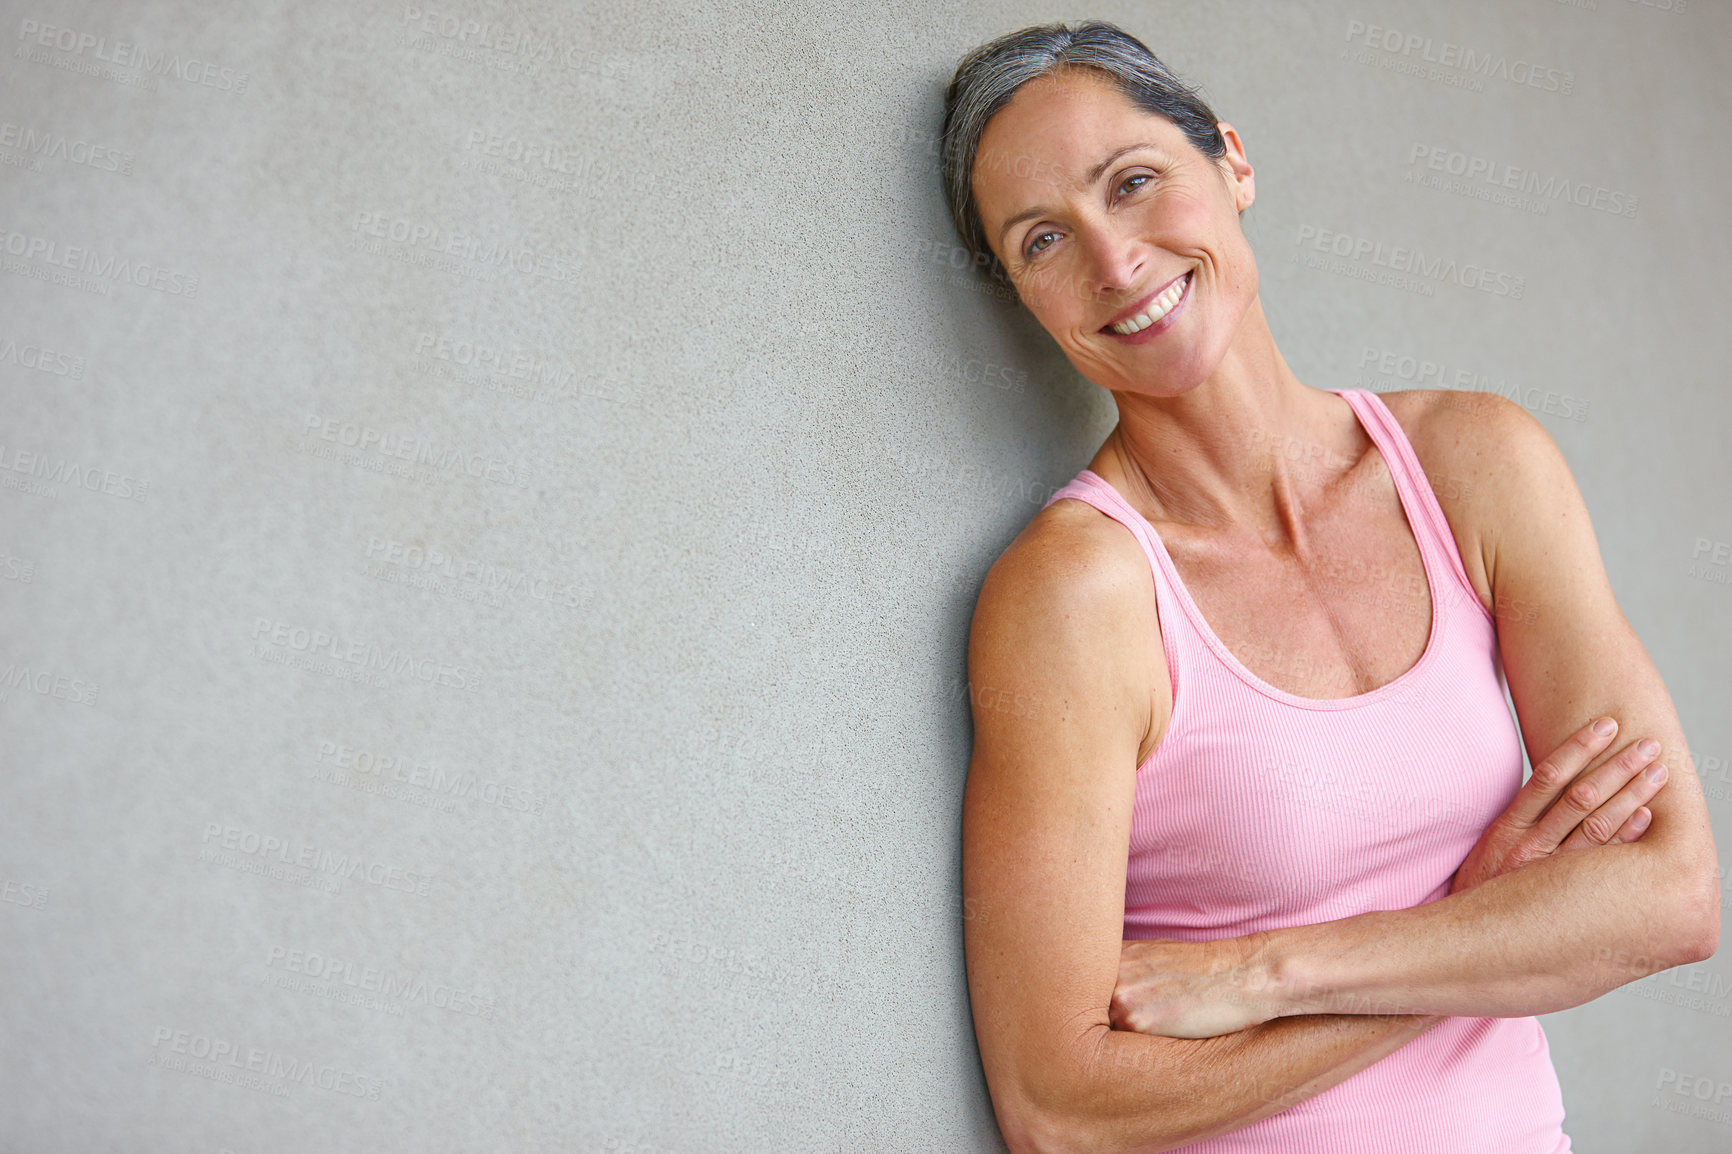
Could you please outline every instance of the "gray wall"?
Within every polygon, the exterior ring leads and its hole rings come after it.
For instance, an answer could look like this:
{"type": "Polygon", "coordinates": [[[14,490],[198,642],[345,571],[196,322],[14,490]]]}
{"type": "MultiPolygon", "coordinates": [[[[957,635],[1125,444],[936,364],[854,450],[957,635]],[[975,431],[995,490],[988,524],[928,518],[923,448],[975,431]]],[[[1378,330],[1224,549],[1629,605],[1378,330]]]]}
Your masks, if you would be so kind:
{"type": "MultiPolygon", "coordinates": [[[[1039,19],[1116,19],[1193,80],[1247,139],[1261,198],[1246,217],[1282,350],[1313,386],[1496,388],[1535,410],[1577,470],[1620,601],[1668,680],[1723,829],[1732,788],[1728,346],[1728,8],[1717,0],[1024,5],[627,6],[6,0],[0,94],[0,761],[1,1148],[36,1151],[988,1151],[1001,1149],[972,1037],[962,960],[957,816],[970,742],[964,655],[973,597],[990,561],[1111,429],[1111,399],[1075,374],[1036,325],[962,273],[929,152],[949,67],[978,41],[1039,19]],[[1386,267],[1393,247],[1492,271],[1491,292],[1386,267]],[[1500,72],[1426,64],[1465,47],[1500,72]]],[[[1732,965],[1717,957],[1546,1019],[1578,1151],[1713,1151],[1732,1146],[1732,965]]]]}

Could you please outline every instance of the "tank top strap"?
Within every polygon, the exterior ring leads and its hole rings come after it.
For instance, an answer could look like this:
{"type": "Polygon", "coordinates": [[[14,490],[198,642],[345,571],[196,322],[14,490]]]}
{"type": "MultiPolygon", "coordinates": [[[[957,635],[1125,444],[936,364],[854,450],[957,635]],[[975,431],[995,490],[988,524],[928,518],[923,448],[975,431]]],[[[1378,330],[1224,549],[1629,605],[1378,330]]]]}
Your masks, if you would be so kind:
{"type": "MultiPolygon", "coordinates": [[[[1467,574],[1455,537],[1429,478],[1402,427],[1376,392],[1362,388],[1326,389],[1348,401],[1388,465],[1419,546],[1427,555],[1431,569],[1440,579],[1446,574],[1453,575],[1447,586],[1433,590],[1451,601],[1469,600],[1488,620],[1492,620],[1467,574]]],[[[1449,485],[1459,483],[1456,479],[1447,478],[1449,485]]]]}
{"type": "Polygon", "coordinates": [[[1072,498],[1085,502],[1126,527],[1138,541],[1149,563],[1156,595],[1157,618],[1173,699],[1175,717],[1180,694],[1180,646],[1190,639],[1180,633],[1185,615],[1179,595],[1174,586],[1175,575],[1169,575],[1165,552],[1146,519],[1125,501],[1112,485],[1086,467],[1071,481],[1054,492],[1043,505],[1042,509],[1061,499],[1072,498]]]}

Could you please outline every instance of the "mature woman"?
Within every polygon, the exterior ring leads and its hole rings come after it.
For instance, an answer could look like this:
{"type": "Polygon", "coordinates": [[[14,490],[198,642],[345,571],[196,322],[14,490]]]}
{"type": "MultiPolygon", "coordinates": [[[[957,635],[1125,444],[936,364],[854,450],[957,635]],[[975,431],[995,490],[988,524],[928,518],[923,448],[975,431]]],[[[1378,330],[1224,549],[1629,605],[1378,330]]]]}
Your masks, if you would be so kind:
{"type": "Polygon", "coordinates": [[[1120,420],[1086,469],[1050,500],[994,565],[979,596],[968,656],[977,705],[963,826],[967,962],[977,1040],[999,1123],[1013,1151],[1404,1152],[1546,1154],[1569,1150],[1557,1080],[1536,1015],[1578,1005],[1646,973],[1711,956],[1720,931],[1717,860],[1699,782],[1662,767],[1693,764],[1668,690],[1614,600],[1583,502],[1558,448],[1525,410],[1492,394],[1311,388],[1295,378],[1273,342],[1240,219],[1255,191],[1243,141],[1135,39],[1108,24],[1027,28],[977,49],[959,65],[945,101],[944,178],[955,225],[980,264],[1010,287],[1083,375],[1113,393],[1120,420]],[[1522,785],[1522,741],[1536,768],[1522,785]]]}

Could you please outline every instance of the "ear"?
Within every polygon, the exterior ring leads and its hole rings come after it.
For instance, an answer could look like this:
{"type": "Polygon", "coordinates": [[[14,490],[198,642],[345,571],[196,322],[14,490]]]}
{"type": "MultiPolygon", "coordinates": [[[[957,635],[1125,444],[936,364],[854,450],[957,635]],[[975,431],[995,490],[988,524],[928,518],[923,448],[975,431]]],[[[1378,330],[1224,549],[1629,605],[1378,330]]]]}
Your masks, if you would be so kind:
{"type": "Polygon", "coordinates": [[[1243,200],[1243,204],[1238,210],[1240,216],[1255,201],[1254,171],[1247,158],[1243,142],[1236,130],[1230,123],[1222,121],[1217,123],[1217,128],[1226,146],[1226,153],[1216,161],[1217,169],[1222,173],[1236,202],[1243,200]]]}

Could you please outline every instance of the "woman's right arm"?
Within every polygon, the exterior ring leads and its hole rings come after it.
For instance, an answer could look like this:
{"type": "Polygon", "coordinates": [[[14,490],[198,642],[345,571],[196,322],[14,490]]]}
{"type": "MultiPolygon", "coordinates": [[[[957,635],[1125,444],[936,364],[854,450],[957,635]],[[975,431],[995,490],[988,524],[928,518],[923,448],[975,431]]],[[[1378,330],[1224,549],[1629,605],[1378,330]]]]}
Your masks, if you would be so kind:
{"type": "Polygon", "coordinates": [[[1164,733],[1167,678],[1144,553],[1123,527],[1060,503],[1013,543],[983,583],[970,638],[969,670],[976,731],[963,808],[963,877],[967,968],[976,1037],[999,1125],[1013,1154],[1167,1150],[1248,1125],[1311,1097],[1389,1054],[1440,1020],[1440,1016],[1311,1015],[1283,1018],[1215,1038],[1177,1039],[1111,1029],[1109,1007],[1119,972],[1131,814],[1138,750],[1146,735],[1164,733]]]}

